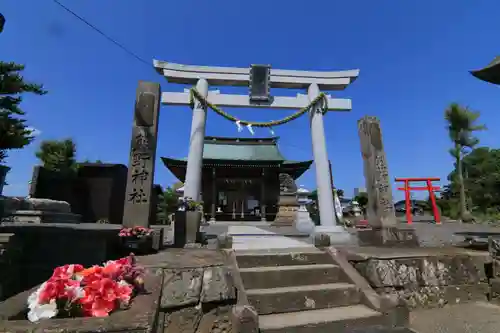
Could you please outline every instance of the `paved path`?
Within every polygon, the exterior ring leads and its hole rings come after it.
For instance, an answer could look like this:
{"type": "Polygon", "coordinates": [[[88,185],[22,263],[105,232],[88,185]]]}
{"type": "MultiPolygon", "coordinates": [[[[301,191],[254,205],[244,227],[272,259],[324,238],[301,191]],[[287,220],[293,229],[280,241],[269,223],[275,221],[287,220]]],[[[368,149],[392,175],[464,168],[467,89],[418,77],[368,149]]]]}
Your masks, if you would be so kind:
{"type": "Polygon", "coordinates": [[[315,247],[306,239],[299,239],[292,237],[283,236],[267,228],[254,226],[233,226],[228,226],[228,232],[233,238],[233,249],[238,250],[269,249],[295,248],[302,247],[315,247]]]}
{"type": "Polygon", "coordinates": [[[483,302],[476,302],[472,303],[453,305],[438,309],[430,309],[413,311],[410,316],[411,324],[411,328],[420,333],[496,333],[500,332],[500,306],[494,304],[483,302]]]}

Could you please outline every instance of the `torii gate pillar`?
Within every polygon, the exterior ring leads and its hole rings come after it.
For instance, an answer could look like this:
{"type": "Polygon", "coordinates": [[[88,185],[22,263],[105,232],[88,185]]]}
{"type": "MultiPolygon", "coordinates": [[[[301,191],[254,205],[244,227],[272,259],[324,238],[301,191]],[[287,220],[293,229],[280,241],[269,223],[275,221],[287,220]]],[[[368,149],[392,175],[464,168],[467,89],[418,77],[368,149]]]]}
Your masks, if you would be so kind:
{"type": "MultiPolygon", "coordinates": [[[[184,197],[189,197],[196,201],[200,201],[203,155],[203,153],[207,110],[205,105],[196,99],[193,110],[188,157],[186,173],[184,197]]],[[[204,79],[199,79],[196,85],[197,90],[202,96],[206,98],[208,94],[208,82],[204,79]]]]}
{"type": "MultiPolygon", "coordinates": [[[[316,179],[321,227],[316,229],[319,231],[327,233],[342,231],[337,228],[336,217],[334,207],[334,203],[332,183],[330,180],[330,166],[326,146],[323,117],[323,111],[322,107],[319,103],[310,110],[310,125],[311,131],[313,152],[316,172],[316,179]]],[[[308,87],[308,95],[310,102],[319,96],[320,92],[318,85],[314,83],[308,87]]]]}

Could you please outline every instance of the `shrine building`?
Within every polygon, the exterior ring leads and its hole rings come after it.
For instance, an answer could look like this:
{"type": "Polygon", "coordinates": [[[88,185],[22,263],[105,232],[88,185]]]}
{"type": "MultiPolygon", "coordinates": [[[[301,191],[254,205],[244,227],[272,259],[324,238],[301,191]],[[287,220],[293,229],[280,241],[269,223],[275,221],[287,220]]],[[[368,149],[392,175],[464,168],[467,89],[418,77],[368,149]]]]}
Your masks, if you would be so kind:
{"type": "MultiPolygon", "coordinates": [[[[274,221],[278,208],[278,201],[280,192],[279,173],[289,174],[294,180],[300,177],[311,165],[313,161],[296,161],[286,160],[277,146],[278,138],[245,138],[205,137],[203,153],[202,180],[202,194],[205,215],[213,221],[274,221]]],[[[165,165],[180,181],[185,182],[187,159],[180,159],[161,157],[165,165]]]]}

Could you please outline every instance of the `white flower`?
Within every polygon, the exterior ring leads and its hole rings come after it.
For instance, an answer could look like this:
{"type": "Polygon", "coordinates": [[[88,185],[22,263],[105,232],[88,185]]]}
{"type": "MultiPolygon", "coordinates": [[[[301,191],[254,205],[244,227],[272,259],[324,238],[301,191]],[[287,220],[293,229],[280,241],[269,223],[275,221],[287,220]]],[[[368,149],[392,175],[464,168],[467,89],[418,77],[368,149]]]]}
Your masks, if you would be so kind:
{"type": "Polygon", "coordinates": [[[58,313],[56,301],[53,299],[47,304],[39,304],[30,309],[27,316],[29,321],[32,322],[36,322],[42,319],[47,319],[55,317],[58,313]]]}
{"type": "Polygon", "coordinates": [[[46,282],[42,283],[39,288],[31,294],[29,296],[27,301],[28,303],[28,308],[31,309],[39,305],[38,300],[39,300],[39,296],[41,292],[45,287],[46,286],[46,282]]]}

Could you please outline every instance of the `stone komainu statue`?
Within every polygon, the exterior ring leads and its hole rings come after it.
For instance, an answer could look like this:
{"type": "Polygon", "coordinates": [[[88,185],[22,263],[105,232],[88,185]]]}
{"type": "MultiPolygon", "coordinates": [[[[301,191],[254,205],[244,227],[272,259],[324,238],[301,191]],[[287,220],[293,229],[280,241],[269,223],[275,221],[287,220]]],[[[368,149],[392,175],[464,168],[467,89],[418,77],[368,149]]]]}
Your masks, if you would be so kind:
{"type": "Polygon", "coordinates": [[[289,174],[284,173],[280,173],[279,175],[280,189],[280,193],[283,194],[296,194],[297,192],[297,187],[294,180],[293,179],[289,174]]]}

